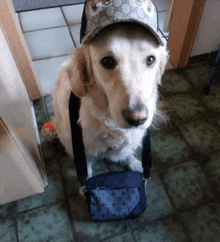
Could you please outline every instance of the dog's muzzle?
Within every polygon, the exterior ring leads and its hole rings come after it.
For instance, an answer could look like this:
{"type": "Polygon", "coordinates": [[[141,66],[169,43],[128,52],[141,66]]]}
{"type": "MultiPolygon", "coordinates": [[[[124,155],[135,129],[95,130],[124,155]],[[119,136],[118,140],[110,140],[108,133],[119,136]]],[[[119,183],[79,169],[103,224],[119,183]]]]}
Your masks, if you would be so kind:
{"type": "Polygon", "coordinates": [[[128,107],[123,110],[122,112],[122,116],[127,123],[132,126],[138,126],[144,124],[148,117],[148,112],[147,108],[143,107],[139,105],[137,107],[131,108],[128,107]]]}

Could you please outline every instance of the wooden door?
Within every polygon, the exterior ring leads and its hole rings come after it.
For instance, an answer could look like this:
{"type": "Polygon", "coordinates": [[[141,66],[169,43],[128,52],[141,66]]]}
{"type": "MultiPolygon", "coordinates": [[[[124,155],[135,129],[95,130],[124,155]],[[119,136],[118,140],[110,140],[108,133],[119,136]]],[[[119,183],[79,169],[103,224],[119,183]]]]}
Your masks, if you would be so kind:
{"type": "MultiPolygon", "coordinates": [[[[172,7],[172,12],[170,22],[169,31],[168,44],[168,48],[170,52],[170,63],[176,67],[183,67],[187,65],[195,39],[202,15],[206,0],[174,0],[172,7]]],[[[170,6],[172,1],[170,0],[170,6]]]]}
{"type": "Polygon", "coordinates": [[[9,45],[12,52],[23,81],[30,97],[32,100],[40,98],[42,95],[39,84],[37,76],[35,72],[30,54],[23,34],[16,14],[11,0],[0,0],[0,25],[4,33],[9,45]]]}

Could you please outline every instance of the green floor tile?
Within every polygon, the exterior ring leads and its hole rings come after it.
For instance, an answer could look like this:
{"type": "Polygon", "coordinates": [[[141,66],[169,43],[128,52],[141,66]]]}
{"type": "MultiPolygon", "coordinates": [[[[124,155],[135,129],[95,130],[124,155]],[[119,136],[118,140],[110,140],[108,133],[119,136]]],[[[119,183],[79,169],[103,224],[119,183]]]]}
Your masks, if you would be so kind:
{"type": "Polygon", "coordinates": [[[180,131],[171,129],[164,129],[166,130],[162,130],[152,133],[151,136],[152,153],[154,162],[157,167],[160,168],[160,167],[165,165],[169,166],[187,161],[192,155],[192,152],[184,137],[181,133],[180,131]]]}
{"type": "Polygon", "coordinates": [[[214,192],[212,193],[219,197],[220,193],[220,152],[216,152],[218,153],[211,155],[209,162],[205,164],[205,170],[209,179],[210,179],[211,183],[210,185],[211,187],[210,189],[214,192]]]}
{"type": "MultiPolygon", "coordinates": [[[[51,164],[50,168],[46,167],[48,181],[48,185],[43,193],[38,194],[25,198],[21,199],[17,201],[17,211],[20,212],[27,210],[54,202],[64,199],[64,194],[63,187],[59,171],[59,168],[55,162],[53,163],[55,164],[51,164]]],[[[44,161],[47,162],[47,160],[44,161]]]]}
{"type": "Polygon", "coordinates": [[[152,170],[151,179],[147,184],[146,191],[147,203],[147,207],[145,211],[139,218],[135,219],[131,219],[130,218],[129,223],[132,228],[136,228],[142,224],[147,223],[156,219],[162,218],[171,214],[175,211],[174,210],[172,206],[164,188],[156,172],[152,170]]]}
{"type": "Polygon", "coordinates": [[[0,241],[3,242],[17,242],[16,229],[16,225],[15,220],[12,219],[12,218],[8,218],[4,220],[0,220],[0,241]]]}
{"type": "Polygon", "coordinates": [[[185,76],[181,75],[180,71],[176,70],[170,70],[166,71],[162,79],[162,84],[163,85],[159,86],[159,89],[162,94],[167,95],[179,93],[183,93],[191,91],[192,87],[187,81],[185,76]]]}
{"type": "Polygon", "coordinates": [[[197,121],[190,123],[179,126],[183,134],[192,148],[197,152],[207,154],[212,154],[212,153],[220,150],[220,127],[214,124],[205,122],[203,121],[197,121]]]}
{"type": "Polygon", "coordinates": [[[167,102],[170,115],[173,121],[177,124],[184,122],[184,123],[189,122],[191,122],[195,120],[202,120],[207,119],[207,110],[205,106],[202,101],[197,98],[199,97],[194,96],[191,94],[177,94],[179,95],[174,95],[165,98],[165,102],[167,102]]]}
{"type": "Polygon", "coordinates": [[[32,211],[22,214],[18,216],[18,226],[19,242],[43,242],[47,241],[54,242],[73,242],[73,236],[71,226],[65,204],[58,204],[56,205],[48,206],[36,209],[32,211]]]}
{"type": "Polygon", "coordinates": [[[14,204],[14,202],[10,202],[12,203],[8,203],[6,204],[0,205],[0,219],[5,218],[3,217],[9,216],[13,214],[14,204]]]}
{"type": "Polygon", "coordinates": [[[162,172],[161,171],[162,179],[169,194],[175,206],[179,209],[184,209],[196,206],[208,201],[214,198],[214,197],[209,189],[208,182],[201,168],[196,161],[190,161],[183,164],[174,166],[162,172]]]}
{"type": "Polygon", "coordinates": [[[129,242],[134,242],[134,240],[131,234],[132,233],[126,232],[125,234],[119,235],[113,238],[105,240],[105,242],[126,242],[124,241],[129,242]]]}
{"type": "Polygon", "coordinates": [[[219,242],[220,240],[220,206],[217,202],[213,204],[207,205],[183,214],[181,216],[189,231],[189,233],[188,233],[192,240],[192,242],[209,242],[207,241],[215,242],[219,242]]]}
{"type": "Polygon", "coordinates": [[[212,68],[213,67],[209,64],[204,64],[196,67],[186,68],[182,70],[183,72],[186,76],[188,81],[193,84],[196,89],[202,91],[202,90],[206,84],[208,80],[208,78],[211,72],[212,68]]]}
{"type": "Polygon", "coordinates": [[[182,226],[178,220],[178,219],[174,218],[171,218],[161,221],[154,222],[150,224],[144,225],[138,229],[134,231],[133,231],[136,241],[141,242],[185,242],[189,241],[182,226]]]}
{"type": "Polygon", "coordinates": [[[107,237],[115,235],[127,229],[127,225],[125,221],[121,221],[99,222],[93,222],[90,218],[86,201],[82,198],[78,196],[79,197],[71,198],[69,200],[72,212],[73,222],[74,220],[74,226],[78,236],[80,242],[89,242],[98,241],[107,237]]]}

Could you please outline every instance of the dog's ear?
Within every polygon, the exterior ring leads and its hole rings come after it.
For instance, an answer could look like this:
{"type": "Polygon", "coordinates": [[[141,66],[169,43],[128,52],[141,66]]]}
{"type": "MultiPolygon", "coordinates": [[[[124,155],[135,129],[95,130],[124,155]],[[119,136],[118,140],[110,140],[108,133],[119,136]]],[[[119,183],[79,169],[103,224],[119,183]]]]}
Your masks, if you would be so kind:
{"type": "Polygon", "coordinates": [[[161,53],[160,57],[161,57],[158,70],[157,75],[157,81],[160,86],[161,84],[161,79],[166,67],[167,62],[169,57],[169,53],[166,48],[167,47],[160,47],[162,46],[158,47],[161,48],[161,53]]]}
{"type": "Polygon", "coordinates": [[[80,98],[82,98],[87,92],[87,86],[86,86],[90,81],[92,73],[89,57],[88,54],[88,47],[84,45],[82,45],[74,50],[72,59],[67,69],[67,75],[68,75],[71,87],[74,94],[80,98]]]}

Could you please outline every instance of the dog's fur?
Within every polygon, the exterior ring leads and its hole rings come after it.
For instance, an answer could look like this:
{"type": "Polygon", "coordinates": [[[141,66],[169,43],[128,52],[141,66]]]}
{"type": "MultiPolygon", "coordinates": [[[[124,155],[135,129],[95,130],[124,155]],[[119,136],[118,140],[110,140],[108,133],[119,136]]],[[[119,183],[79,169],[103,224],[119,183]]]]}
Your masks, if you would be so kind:
{"type": "Polygon", "coordinates": [[[104,29],[98,34],[87,44],[82,45],[75,49],[73,53],[72,59],[64,63],[60,68],[54,95],[55,123],[58,133],[59,138],[66,148],[68,153],[73,154],[69,118],[69,99],[71,91],[81,99],[80,115],[79,122],[83,131],[83,138],[87,160],[89,178],[92,174],[90,165],[91,160],[106,158],[114,162],[127,160],[128,166],[133,170],[142,171],[141,162],[134,157],[134,153],[137,148],[142,145],[142,140],[146,130],[151,124],[154,116],[157,111],[157,87],[160,82],[166,65],[168,54],[165,47],[160,46],[152,34],[143,27],[136,24],[123,24],[121,23],[104,29]],[[122,115],[124,110],[129,110],[131,118],[148,118],[144,124],[134,125],[127,124],[126,115],[122,115]],[[107,56],[115,57],[116,65],[114,68],[107,69],[101,64],[101,60],[107,56]],[[147,65],[147,59],[150,55],[155,57],[155,62],[151,65],[147,65]]]}

